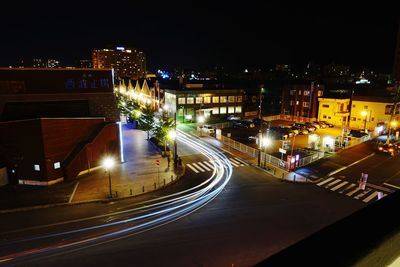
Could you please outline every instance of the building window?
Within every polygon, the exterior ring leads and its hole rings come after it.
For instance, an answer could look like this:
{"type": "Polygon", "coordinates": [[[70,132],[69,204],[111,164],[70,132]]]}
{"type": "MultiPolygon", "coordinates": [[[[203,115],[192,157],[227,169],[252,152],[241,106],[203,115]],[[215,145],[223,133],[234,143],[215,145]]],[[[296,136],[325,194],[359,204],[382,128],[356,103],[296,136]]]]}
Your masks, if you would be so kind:
{"type": "Polygon", "coordinates": [[[310,106],[310,102],[303,102],[303,107],[309,107],[310,106]]]}
{"type": "Polygon", "coordinates": [[[325,120],[327,116],[325,115],[323,115],[323,117],[325,120]]]}
{"type": "Polygon", "coordinates": [[[229,104],[230,103],[234,103],[235,101],[235,96],[229,96],[228,99],[229,104]]]}
{"type": "Polygon", "coordinates": [[[214,115],[215,114],[219,114],[219,107],[214,107],[212,110],[212,114],[214,115]]]}
{"type": "Polygon", "coordinates": [[[372,116],[371,121],[374,121],[374,117],[373,118],[372,116]]]}
{"type": "Polygon", "coordinates": [[[322,107],[325,108],[329,108],[329,105],[325,104],[323,104],[322,107]]]}
{"type": "Polygon", "coordinates": [[[40,171],[40,165],[39,164],[35,164],[34,167],[35,172],[36,171],[40,171]]]}
{"type": "Polygon", "coordinates": [[[385,109],[385,113],[386,115],[390,115],[392,113],[392,109],[393,105],[386,105],[385,109]]]}
{"type": "Polygon", "coordinates": [[[368,109],[368,106],[364,106],[364,109],[368,109]]]}
{"type": "Polygon", "coordinates": [[[302,91],[300,89],[298,92],[299,97],[302,93],[302,91]]]}
{"type": "Polygon", "coordinates": [[[214,96],[213,98],[212,96],[212,102],[215,103],[219,103],[219,97],[218,96],[214,96]]]}
{"type": "Polygon", "coordinates": [[[235,113],[242,113],[242,107],[240,106],[236,106],[235,109],[235,113]]]}
{"type": "Polygon", "coordinates": [[[238,103],[242,102],[242,96],[237,96],[237,102],[240,102],[238,103]]]}
{"type": "Polygon", "coordinates": [[[299,101],[296,101],[296,105],[299,105],[299,101]]]}
{"type": "Polygon", "coordinates": [[[318,92],[318,97],[319,97],[323,96],[323,92],[324,91],[320,90],[318,92]]]}
{"type": "Polygon", "coordinates": [[[208,104],[211,103],[211,97],[204,97],[204,103],[208,104]]]}
{"type": "Polygon", "coordinates": [[[310,91],[309,90],[305,90],[304,92],[304,96],[309,96],[310,95],[310,91]]]}
{"type": "Polygon", "coordinates": [[[226,103],[227,101],[227,96],[221,96],[220,99],[220,103],[226,103]]]}
{"type": "Polygon", "coordinates": [[[179,97],[178,100],[178,104],[186,104],[185,98],[183,97],[179,97]]]}
{"type": "Polygon", "coordinates": [[[220,114],[226,114],[226,107],[220,107],[220,114]]]}
{"type": "Polygon", "coordinates": [[[357,106],[354,104],[353,103],[352,108],[355,108],[357,106]]]}
{"type": "Polygon", "coordinates": [[[203,97],[196,97],[196,104],[199,104],[203,103],[203,97]]]}
{"type": "Polygon", "coordinates": [[[294,101],[292,100],[290,100],[290,106],[293,106],[294,105],[294,101]]]}
{"type": "Polygon", "coordinates": [[[233,106],[229,106],[228,109],[228,114],[231,114],[235,113],[235,107],[233,106]]]}
{"type": "Polygon", "coordinates": [[[55,162],[54,165],[54,169],[59,169],[61,167],[60,162],[55,162]]]}
{"type": "Polygon", "coordinates": [[[328,119],[331,119],[330,115],[329,117],[328,115],[328,119]]]}
{"type": "Polygon", "coordinates": [[[356,121],[356,117],[351,117],[352,122],[353,121],[356,121]]]}
{"type": "Polygon", "coordinates": [[[295,95],[296,94],[296,90],[290,90],[290,95],[295,95]]]}
{"type": "Polygon", "coordinates": [[[186,102],[187,100],[187,104],[194,104],[194,98],[192,97],[187,97],[186,102]]]}

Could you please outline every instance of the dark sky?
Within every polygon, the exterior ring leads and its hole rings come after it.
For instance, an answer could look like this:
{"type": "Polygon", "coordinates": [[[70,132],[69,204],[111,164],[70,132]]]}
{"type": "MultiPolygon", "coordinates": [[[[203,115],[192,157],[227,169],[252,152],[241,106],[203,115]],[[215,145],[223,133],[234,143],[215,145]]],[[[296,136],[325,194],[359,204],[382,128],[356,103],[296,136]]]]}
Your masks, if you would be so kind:
{"type": "Polygon", "coordinates": [[[187,1],[179,3],[143,1],[148,4],[139,4],[135,1],[108,1],[106,5],[99,1],[70,1],[37,2],[26,4],[17,1],[9,6],[8,12],[2,8],[2,24],[0,48],[0,65],[6,66],[22,59],[30,59],[34,57],[50,57],[59,58],[64,62],[70,64],[81,58],[90,58],[91,49],[116,44],[136,47],[146,52],[148,68],[194,67],[201,68],[222,65],[229,68],[264,68],[279,63],[288,63],[303,66],[310,60],[321,64],[333,62],[340,64],[347,64],[356,69],[364,67],[390,73],[392,67],[396,35],[399,19],[399,8],[388,1],[381,3],[363,1],[357,4],[323,1],[319,4],[298,1],[294,4],[287,1],[278,1],[282,4],[271,4],[266,1],[261,2],[249,1],[200,1],[196,4],[187,1]]]}

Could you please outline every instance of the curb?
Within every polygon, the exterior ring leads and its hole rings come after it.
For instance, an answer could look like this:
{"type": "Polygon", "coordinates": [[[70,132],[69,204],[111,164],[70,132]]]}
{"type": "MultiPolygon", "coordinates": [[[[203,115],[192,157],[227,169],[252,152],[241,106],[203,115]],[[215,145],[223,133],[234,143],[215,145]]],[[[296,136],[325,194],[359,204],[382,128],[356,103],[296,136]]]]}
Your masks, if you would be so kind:
{"type": "Polygon", "coordinates": [[[186,169],[185,167],[182,167],[182,173],[178,175],[177,175],[176,179],[166,185],[166,186],[158,188],[155,190],[150,191],[137,195],[118,198],[106,199],[96,199],[84,201],[74,202],[69,203],[69,202],[56,203],[40,205],[31,206],[12,209],[10,209],[0,210],[0,214],[4,214],[17,212],[21,212],[35,210],[44,209],[46,208],[59,207],[77,205],[89,204],[94,203],[108,203],[117,201],[121,200],[125,200],[131,198],[142,196],[146,194],[156,192],[161,190],[170,185],[172,185],[178,181],[185,173],[186,169]]]}

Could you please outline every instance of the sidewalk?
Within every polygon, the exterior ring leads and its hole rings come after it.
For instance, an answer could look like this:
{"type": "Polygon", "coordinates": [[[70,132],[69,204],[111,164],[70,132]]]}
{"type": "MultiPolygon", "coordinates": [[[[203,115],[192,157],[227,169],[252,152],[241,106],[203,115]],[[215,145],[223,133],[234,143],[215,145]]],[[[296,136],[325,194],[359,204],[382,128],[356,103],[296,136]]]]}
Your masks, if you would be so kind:
{"type": "MultiPolygon", "coordinates": [[[[143,131],[130,128],[129,125],[123,125],[123,131],[124,151],[125,163],[117,164],[111,171],[111,186],[113,197],[116,198],[135,196],[152,191],[157,190],[175,181],[184,174],[184,168],[173,169],[173,161],[171,160],[169,168],[167,158],[162,157],[158,148],[146,139],[148,135],[143,131]],[[156,164],[156,160],[159,160],[159,168],[156,164]]],[[[0,211],[2,210],[60,203],[72,203],[102,200],[108,199],[109,193],[109,177],[103,168],[98,167],[85,174],[80,176],[74,181],[60,183],[52,186],[42,187],[22,185],[10,185],[0,188],[0,211]]]]}

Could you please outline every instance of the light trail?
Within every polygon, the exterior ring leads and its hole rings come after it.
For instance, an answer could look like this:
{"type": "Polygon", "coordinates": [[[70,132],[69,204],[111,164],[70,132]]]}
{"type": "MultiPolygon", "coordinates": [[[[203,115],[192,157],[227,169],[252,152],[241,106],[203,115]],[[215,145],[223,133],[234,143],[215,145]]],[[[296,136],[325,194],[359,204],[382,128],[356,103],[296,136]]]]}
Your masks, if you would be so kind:
{"type": "MultiPolygon", "coordinates": [[[[115,241],[124,238],[161,226],[186,216],[205,205],[215,198],[223,189],[230,180],[232,173],[232,166],[230,161],[222,152],[193,136],[178,130],[177,140],[193,148],[198,151],[210,160],[214,168],[213,172],[209,178],[198,185],[182,191],[155,199],[146,201],[144,206],[129,209],[112,213],[69,221],[50,225],[51,226],[57,226],[87,222],[96,219],[114,216],[125,216],[126,218],[114,221],[66,231],[49,233],[43,235],[30,237],[9,242],[5,244],[0,244],[0,252],[5,248],[9,251],[10,247],[14,247],[14,251],[5,255],[0,255],[0,261],[13,258],[13,262],[31,259],[42,256],[56,254],[84,248],[115,241]],[[26,245],[27,243],[32,245],[22,251],[17,247],[22,244],[26,245]],[[40,247],[35,247],[35,242],[41,243],[40,247]]],[[[46,226],[33,227],[29,229],[46,229],[46,226]]]]}

